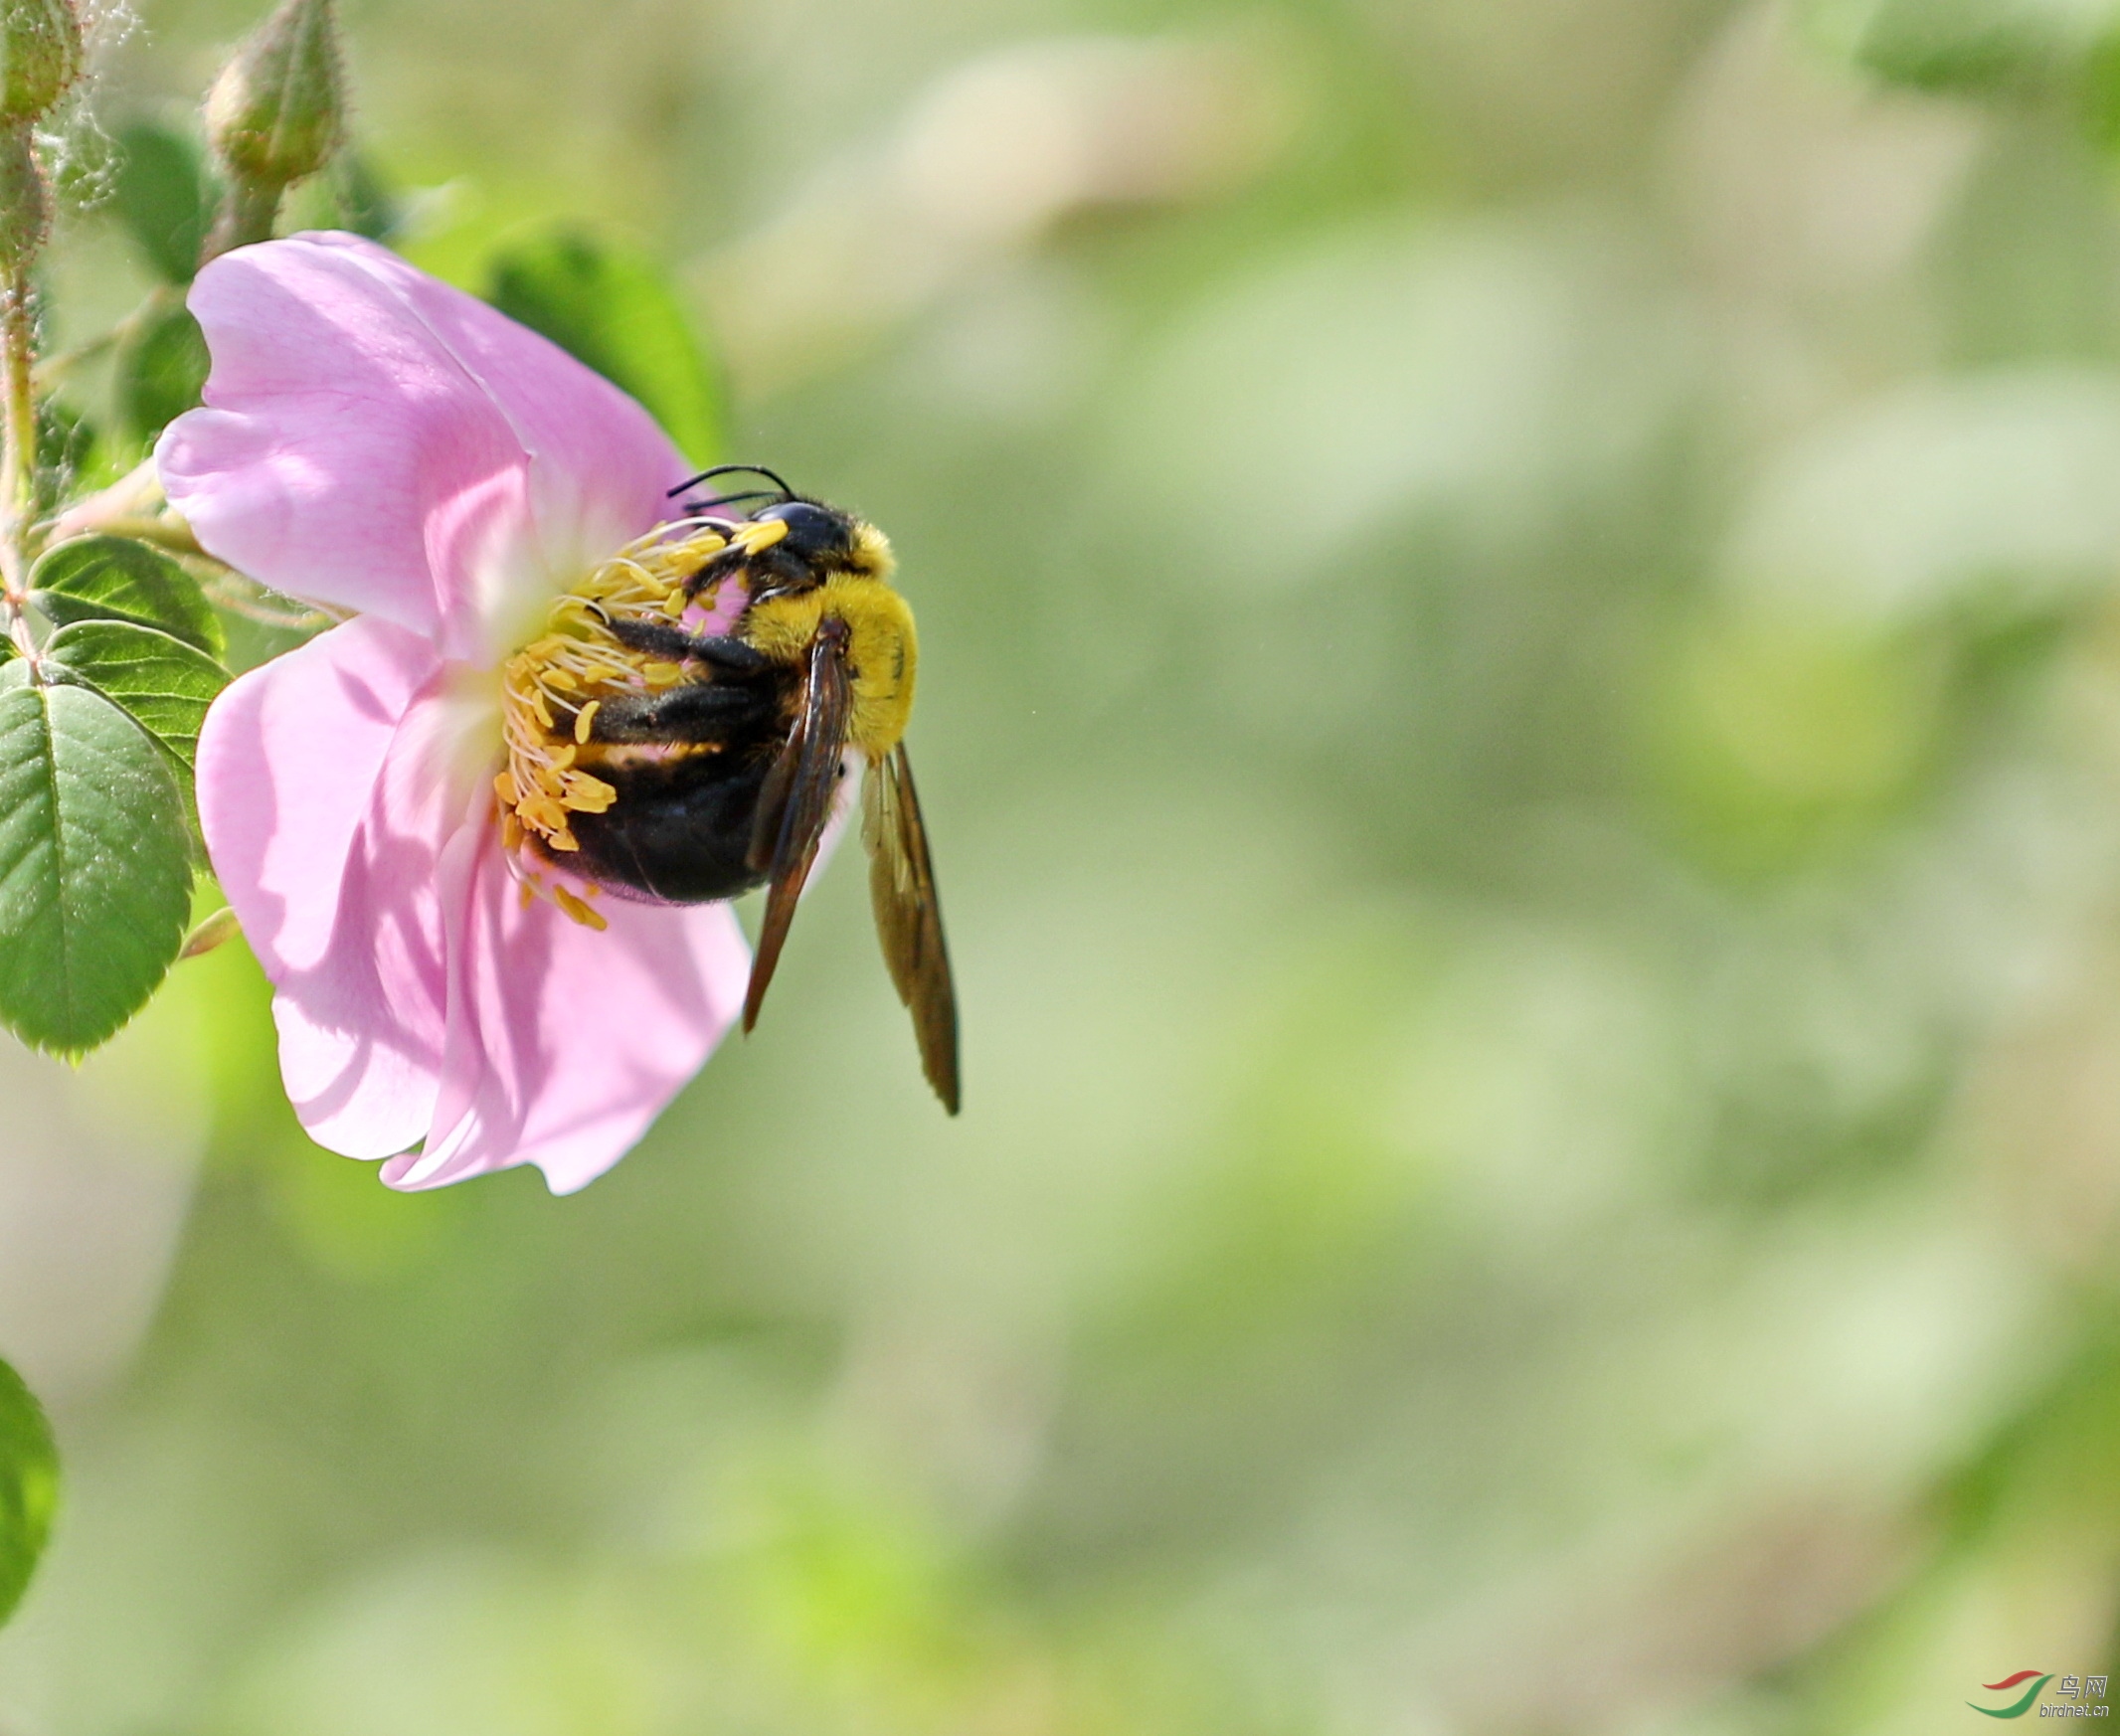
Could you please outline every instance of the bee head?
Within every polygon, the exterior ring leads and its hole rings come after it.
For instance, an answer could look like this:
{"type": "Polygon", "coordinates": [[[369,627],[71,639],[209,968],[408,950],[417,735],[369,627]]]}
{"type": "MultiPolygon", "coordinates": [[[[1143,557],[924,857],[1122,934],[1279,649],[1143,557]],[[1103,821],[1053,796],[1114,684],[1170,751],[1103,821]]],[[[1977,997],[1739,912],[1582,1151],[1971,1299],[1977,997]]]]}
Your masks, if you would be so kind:
{"type": "Polygon", "coordinates": [[[787,524],[787,533],[780,546],[799,559],[825,567],[844,565],[853,552],[856,538],[854,522],[846,516],[814,502],[795,499],[767,508],[753,515],[757,521],[778,521],[787,524]]]}
{"type": "MultiPolygon", "coordinates": [[[[774,487],[719,494],[712,499],[684,501],[684,512],[696,517],[743,502],[767,497],[772,503],[749,515],[752,524],[780,524],[787,528],[771,547],[799,571],[793,577],[785,564],[775,579],[762,572],[753,572],[754,598],[781,591],[805,590],[833,574],[848,574],[887,583],[894,565],[887,539],[873,525],[816,500],[795,494],[776,472],[756,465],[728,464],[711,467],[667,492],[673,498],[711,478],[733,473],[761,476],[774,487]]],[[[733,549],[722,560],[737,559],[733,549]]]]}

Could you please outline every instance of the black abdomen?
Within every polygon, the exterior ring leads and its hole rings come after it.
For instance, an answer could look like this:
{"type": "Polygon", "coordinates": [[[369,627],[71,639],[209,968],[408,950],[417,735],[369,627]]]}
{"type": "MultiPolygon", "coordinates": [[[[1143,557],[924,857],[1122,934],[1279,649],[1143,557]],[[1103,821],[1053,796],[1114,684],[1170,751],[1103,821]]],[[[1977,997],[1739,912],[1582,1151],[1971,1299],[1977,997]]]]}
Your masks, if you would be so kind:
{"type": "Polygon", "coordinates": [[[765,875],[747,866],[761,786],[772,762],[772,754],[698,753],[666,762],[596,768],[597,775],[618,788],[618,801],[604,814],[576,813],[571,820],[581,850],[556,859],[593,882],[659,902],[692,903],[733,898],[764,883],[765,875]]]}

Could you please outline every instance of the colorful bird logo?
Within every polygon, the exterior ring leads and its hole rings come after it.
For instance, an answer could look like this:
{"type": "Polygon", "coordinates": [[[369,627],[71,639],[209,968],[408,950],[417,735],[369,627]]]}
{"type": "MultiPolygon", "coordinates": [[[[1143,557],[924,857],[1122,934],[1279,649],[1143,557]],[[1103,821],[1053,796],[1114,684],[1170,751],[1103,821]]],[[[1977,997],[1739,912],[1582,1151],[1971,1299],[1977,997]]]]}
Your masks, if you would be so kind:
{"type": "Polygon", "coordinates": [[[2026,1688],[2022,1696],[2009,1705],[1999,1708],[1986,1707],[1967,1702],[1973,1709],[1993,1718],[2014,1719],[2027,1714],[2051,1676],[2050,1672],[2043,1673],[2032,1669],[2022,1669],[1995,1683],[1981,1684],[1989,1692],[2004,1692],[2029,1681],[2031,1685],[2026,1688]]]}

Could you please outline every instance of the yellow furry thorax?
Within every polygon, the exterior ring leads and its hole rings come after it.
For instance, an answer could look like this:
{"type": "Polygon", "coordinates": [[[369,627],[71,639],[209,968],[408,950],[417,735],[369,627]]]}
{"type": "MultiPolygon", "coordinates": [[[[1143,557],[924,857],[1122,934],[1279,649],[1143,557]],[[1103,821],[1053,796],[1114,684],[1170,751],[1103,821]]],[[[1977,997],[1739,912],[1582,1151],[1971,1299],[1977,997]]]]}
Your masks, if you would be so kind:
{"type": "Polygon", "coordinates": [[[826,615],[842,620],[849,630],[848,665],[853,701],[848,742],[872,762],[889,753],[904,736],[915,691],[918,656],[917,637],[910,607],[881,575],[836,572],[814,590],[767,597],[751,607],[737,625],[736,634],[775,660],[793,661],[802,657],[826,615]]]}

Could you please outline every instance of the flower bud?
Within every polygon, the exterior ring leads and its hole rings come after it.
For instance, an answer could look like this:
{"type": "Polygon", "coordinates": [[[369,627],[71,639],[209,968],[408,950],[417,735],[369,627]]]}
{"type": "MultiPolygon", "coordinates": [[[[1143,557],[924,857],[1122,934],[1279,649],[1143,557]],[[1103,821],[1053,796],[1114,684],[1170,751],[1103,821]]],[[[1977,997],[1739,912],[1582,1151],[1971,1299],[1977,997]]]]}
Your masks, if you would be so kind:
{"type": "Polygon", "coordinates": [[[0,123],[17,124],[35,119],[50,109],[76,81],[83,67],[83,39],[80,19],[71,0],[0,0],[0,123]]]}
{"type": "Polygon", "coordinates": [[[331,0],[284,0],[242,46],[213,86],[206,102],[206,126],[213,148],[233,178],[277,190],[325,166],[339,142],[343,123],[343,87],[331,0]]]}
{"type": "Polygon", "coordinates": [[[0,128],[0,289],[23,276],[48,235],[51,217],[51,202],[46,176],[32,149],[31,129],[26,122],[0,128]]]}

